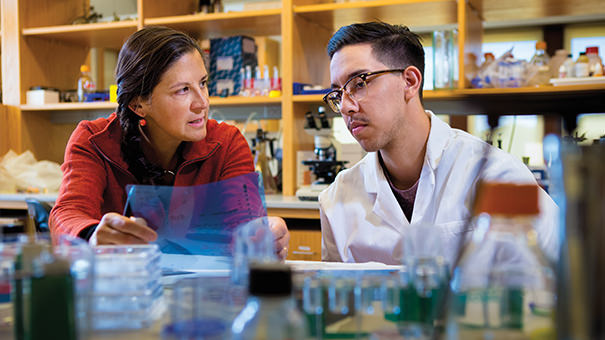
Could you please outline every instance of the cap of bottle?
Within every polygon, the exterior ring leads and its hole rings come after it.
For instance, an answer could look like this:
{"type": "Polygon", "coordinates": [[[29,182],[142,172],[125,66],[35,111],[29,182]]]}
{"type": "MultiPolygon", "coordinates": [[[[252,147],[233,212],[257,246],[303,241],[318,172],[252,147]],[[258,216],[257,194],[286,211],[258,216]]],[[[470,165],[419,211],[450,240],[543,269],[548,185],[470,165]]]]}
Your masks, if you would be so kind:
{"type": "Polygon", "coordinates": [[[536,42],[536,46],[535,44],[537,50],[546,50],[547,45],[545,41],[540,41],[536,42]]]}
{"type": "Polygon", "coordinates": [[[474,210],[475,215],[482,213],[487,213],[491,215],[536,215],[539,213],[538,196],[538,186],[534,184],[522,184],[482,182],[478,190],[474,210]]]}
{"type": "Polygon", "coordinates": [[[599,52],[599,47],[597,46],[590,46],[592,47],[587,47],[586,50],[586,54],[598,54],[599,52]]]}
{"type": "Polygon", "coordinates": [[[281,263],[258,263],[250,265],[249,280],[249,294],[257,296],[286,296],[291,294],[292,290],[292,277],[290,267],[281,263]]]}
{"type": "Polygon", "coordinates": [[[485,60],[488,60],[488,58],[491,58],[489,59],[494,60],[495,58],[494,54],[491,52],[486,52],[488,53],[484,53],[484,56],[485,60]]]}
{"type": "Polygon", "coordinates": [[[81,65],[80,68],[80,72],[89,72],[90,70],[88,65],[81,65]]]}

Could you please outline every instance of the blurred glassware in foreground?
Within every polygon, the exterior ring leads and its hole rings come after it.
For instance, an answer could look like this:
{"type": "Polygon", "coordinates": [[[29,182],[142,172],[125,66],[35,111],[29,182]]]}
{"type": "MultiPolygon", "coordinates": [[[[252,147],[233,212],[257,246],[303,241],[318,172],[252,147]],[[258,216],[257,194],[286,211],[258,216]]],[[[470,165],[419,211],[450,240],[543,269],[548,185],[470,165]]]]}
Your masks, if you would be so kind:
{"type": "Polygon", "coordinates": [[[554,337],[555,274],[539,248],[533,222],[539,212],[538,201],[538,187],[534,185],[519,185],[504,183],[483,183],[478,192],[477,203],[474,209],[476,228],[472,236],[472,240],[465,250],[459,264],[454,270],[450,297],[446,330],[448,339],[530,339],[554,337]]]}
{"type": "Polygon", "coordinates": [[[558,339],[605,339],[605,295],[601,293],[605,283],[605,219],[603,205],[605,194],[605,174],[603,170],[603,161],[605,157],[605,144],[595,144],[588,146],[581,146],[568,142],[561,142],[560,138],[550,135],[544,139],[544,153],[550,155],[549,166],[551,177],[553,199],[561,208],[561,241],[559,260],[557,267],[557,309],[556,322],[558,339]]]}

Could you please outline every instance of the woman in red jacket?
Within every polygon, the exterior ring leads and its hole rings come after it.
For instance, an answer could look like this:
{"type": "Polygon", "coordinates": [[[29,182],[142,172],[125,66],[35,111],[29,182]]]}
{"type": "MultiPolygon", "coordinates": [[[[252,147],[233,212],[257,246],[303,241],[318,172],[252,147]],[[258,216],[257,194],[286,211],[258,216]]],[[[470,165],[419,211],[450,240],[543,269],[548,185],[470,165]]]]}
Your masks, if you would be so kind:
{"type": "MultiPolygon", "coordinates": [[[[202,51],[195,41],[183,33],[164,27],[146,27],[130,36],[119,53],[116,74],[118,89],[118,110],[107,118],[81,122],[73,133],[68,143],[62,168],[64,175],[58,199],[50,215],[50,228],[53,235],[65,233],[84,238],[93,244],[134,244],[154,241],[158,236],[142,218],[124,216],[117,212],[122,211],[127,198],[125,187],[129,184],[143,184],[183,186],[204,184],[223,180],[254,171],[253,160],[248,144],[236,127],[209,119],[208,75],[202,57],[202,51]]],[[[282,259],[286,257],[289,236],[284,220],[278,217],[269,217],[269,224],[274,235],[276,251],[282,259]]]]}

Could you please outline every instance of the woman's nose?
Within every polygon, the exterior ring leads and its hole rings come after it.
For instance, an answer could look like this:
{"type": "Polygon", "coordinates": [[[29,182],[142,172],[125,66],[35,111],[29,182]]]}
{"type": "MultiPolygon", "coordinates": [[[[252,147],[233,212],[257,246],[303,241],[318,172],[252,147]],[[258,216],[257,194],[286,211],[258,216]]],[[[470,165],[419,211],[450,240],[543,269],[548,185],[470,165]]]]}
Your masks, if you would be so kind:
{"type": "Polygon", "coordinates": [[[191,108],[193,112],[199,113],[204,109],[208,107],[209,105],[209,97],[208,92],[205,87],[203,88],[198,88],[193,92],[195,92],[194,96],[195,96],[191,104],[191,108]]]}

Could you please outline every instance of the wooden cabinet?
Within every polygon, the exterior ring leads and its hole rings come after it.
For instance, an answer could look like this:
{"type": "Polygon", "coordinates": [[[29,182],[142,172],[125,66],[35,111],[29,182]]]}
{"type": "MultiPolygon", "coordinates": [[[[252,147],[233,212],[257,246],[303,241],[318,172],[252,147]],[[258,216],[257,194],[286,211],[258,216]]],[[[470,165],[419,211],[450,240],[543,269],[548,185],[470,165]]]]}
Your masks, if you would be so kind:
{"type": "MultiPolygon", "coordinates": [[[[227,13],[193,14],[196,1],[137,0],[137,20],[106,23],[71,25],[71,20],[84,13],[86,1],[68,0],[2,0],[2,67],[3,101],[8,107],[0,111],[0,153],[9,147],[20,153],[30,148],[38,158],[61,162],[67,140],[75,124],[62,122],[57,117],[74,111],[109,112],[116,107],[110,103],[55,104],[38,107],[25,105],[25,93],[32,86],[44,86],[65,89],[74,88],[80,64],[88,62],[91,47],[117,50],[128,36],[145,25],[166,25],[184,31],[198,39],[243,34],[256,37],[280,36],[281,73],[283,89],[281,98],[211,98],[212,106],[271,106],[280,108],[283,132],[283,195],[294,195],[296,188],[296,151],[313,149],[312,137],[303,133],[304,115],[310,106],[321,104],[321,96],[293,96],[291,83],[304,82],[329,86],[329,62],[325,49],[329,38],[339,26],[351,23],[379,19],[387,22],[406,24],[414,30],[426,32],[440,28],[458,28],[459,73],[464,74],[464,56],[470,52],[480,55],[480,49],[483,20],[490,22],[519,22],[550,18],[555,22],[560,18],[582,18],[588,15],[604,17],[605,9],[600,0],[523,0],[500,1],[492,0],[431,0],[377,0],[336,3],[328,0],[282,0],[281,8],[227,13]]],[[[602,99],[605,86],[557,88],[490,90],[469,90],[460,79],[456,90],[425,92],[425,106],[439,113],[468,114],[492,111],[534,113],[550,104],[552,110],[560,112],[605,112],[602,99]],[[586,101],[562,107],[571,97],[584,96],[586,101]]]]}

